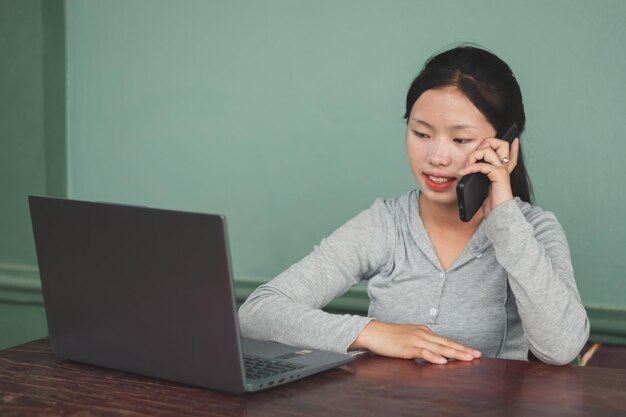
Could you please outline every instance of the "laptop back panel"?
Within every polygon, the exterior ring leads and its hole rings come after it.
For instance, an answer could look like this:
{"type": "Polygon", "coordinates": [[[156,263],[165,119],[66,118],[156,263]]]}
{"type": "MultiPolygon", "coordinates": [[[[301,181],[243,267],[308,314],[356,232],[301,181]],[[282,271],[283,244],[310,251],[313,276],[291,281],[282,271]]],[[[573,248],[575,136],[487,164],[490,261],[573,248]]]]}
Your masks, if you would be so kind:
{"type": "Polygon", "coordinates": [[[55,355],[65,358],[204,387],[239,393],[244,391],[244,375],[225,221],[222,216],[30,196],[29,201],[51,343],[55,355]]]}

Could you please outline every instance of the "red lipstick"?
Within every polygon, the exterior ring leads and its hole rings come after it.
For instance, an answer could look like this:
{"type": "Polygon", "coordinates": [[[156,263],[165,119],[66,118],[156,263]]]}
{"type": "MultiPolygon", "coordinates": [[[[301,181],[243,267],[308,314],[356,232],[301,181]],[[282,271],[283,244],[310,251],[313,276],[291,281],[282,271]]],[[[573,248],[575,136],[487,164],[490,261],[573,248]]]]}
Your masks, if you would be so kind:
{"type": "Polygon", "coordinates": [[[446,190],[451,187],[456,183],[456,180],[453,180],[442,183],[440,183],[432,181],[428,175],[424,174],[425,180],[427,184],[432,190],[437,191],[442,191],[446,190]]]}

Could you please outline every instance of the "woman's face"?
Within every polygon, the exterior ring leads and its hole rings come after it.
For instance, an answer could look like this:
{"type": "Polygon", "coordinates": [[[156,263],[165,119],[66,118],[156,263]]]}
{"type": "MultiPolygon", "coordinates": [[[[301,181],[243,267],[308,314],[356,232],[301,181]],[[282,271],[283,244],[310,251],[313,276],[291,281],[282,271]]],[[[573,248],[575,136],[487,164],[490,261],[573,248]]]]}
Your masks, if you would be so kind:
{"type": "Polygon", "coordinates": [[[496,131],[483,115],[457,87],[445,87],[425,91],[413,105],[408,122],[406,136],[407,151],[410,165],[425,198],[437,204],[456,205],[456,184],[460,178],[458,171],[464,167],[469,155],[478,148],[483,139],[495,137],[496,131]]]}

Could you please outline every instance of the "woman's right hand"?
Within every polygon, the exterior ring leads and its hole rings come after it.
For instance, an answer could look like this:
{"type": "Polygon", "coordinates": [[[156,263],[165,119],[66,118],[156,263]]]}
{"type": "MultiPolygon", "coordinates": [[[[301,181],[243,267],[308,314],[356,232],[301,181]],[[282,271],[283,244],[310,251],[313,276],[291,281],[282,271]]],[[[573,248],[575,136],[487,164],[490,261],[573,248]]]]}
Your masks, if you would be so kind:
{"type": "Polygon", "coordinates": [[[450,339],[435,335],[426,325],[398,324],[388,323],[372,320],[365,327],[350,347],[350,349],[358,349],[365,348],[378,355],[408,359],[419,358],[437,364],[447,364],[447,358],[451,358],[468,362],[481,356],[481,352],[462,345],[450,339]]]}

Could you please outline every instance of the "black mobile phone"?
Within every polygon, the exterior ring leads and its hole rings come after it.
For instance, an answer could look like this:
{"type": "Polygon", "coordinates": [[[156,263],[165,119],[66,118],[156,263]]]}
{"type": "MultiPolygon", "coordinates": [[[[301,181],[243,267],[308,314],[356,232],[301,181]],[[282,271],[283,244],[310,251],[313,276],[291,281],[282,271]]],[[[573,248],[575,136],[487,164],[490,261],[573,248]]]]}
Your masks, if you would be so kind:
{"type": "MultiPolygon", "coordinates": [[[[468,223],[473,217],[482,205],[487,196],[489,191],[490,181],[486,175],[480,172],[478,173],[473,173],[463,176],[459,181],[456,188],[459,212],[461,220],[468,223]]],[[[514,123],[505,130],[500,132],[495,136],[500,139],[505,140],[510,143],[519,135],[517,125],[514,123]]]]}

